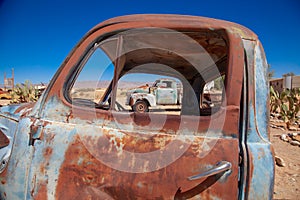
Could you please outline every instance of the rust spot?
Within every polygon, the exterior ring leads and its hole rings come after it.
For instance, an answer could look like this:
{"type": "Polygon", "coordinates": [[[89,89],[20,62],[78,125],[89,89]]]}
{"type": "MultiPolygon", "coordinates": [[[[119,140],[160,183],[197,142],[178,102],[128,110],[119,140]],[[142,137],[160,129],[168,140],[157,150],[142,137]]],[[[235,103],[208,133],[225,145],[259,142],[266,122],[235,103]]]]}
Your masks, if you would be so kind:
{"type": "Polygon", "coordinates": [[[50,147],[48,147],[43,151],[44,161],[45,162],[41,163],[40,168],[40,172],[43,174],[45,174],[46,169],[49,165],[49,161],[51,156],[53,152],[53,149],[50,147]]]}
{"type": "MultiPolygon", "coordinates": [[[[204,159],[197,158],[198,151],[202,149],[201,145],[204,141],[199,139],[177,160],[165,168],[151,172],[145,173],[131,173],[119,171],[108,167],[90,153],[82,143],[82,139],[78,138],[70,145],[66,152],[64,162],[60,168],[58,182],[56,192],[56,198],[61,199],[67,198],[80,199],[88,197],[101,197],[110,199],[169,199],[173,197],[180,186],[184,192],[189,191],[193,191],[188,194],[198,194],[203,198],[206,197],[212,198],[216,197],[237,198],[236,192],[225,191],[223,183],[237,189],[238,185],[237,181],[238,171],[238,159],[231,155],[238,155],[238,149],[228,151],[227,145],[237,145],[237,139],[219,141],[209,154],[204,159]],[[196,173],[200,168],[208,163],[214,164],[215,160],[227,160],[231,162],[233,166],[231,174],[226,181],[226,183],[221,182],[216,179],[209,180],[189,181],[185,178],[196,173]],[[192,164],[192,168],[187,167],[186,163],[192,164]],[[215,187],[208,187],[211,183],[215,187]],[[199,194],[200,191],[203,193],[199,194]]],[[[137,149],[143,150],[152,151],[156,149],[155,146],[146,146],[151,143],[155,143],[151,137],[150,139],[138,145],[132,143],[127,147],[133,151],[137,149]]],[[[125,157],[120,157],[120,165],[131,161],[125,157]]],[[[99,154],[103,153],[103,149],[99,149],[99,154]]],[[[92,145],[97,147],[97,143],[92,145]]]]}
{"type": "Polygon", "coordinates": [[[45,159],[48,158],[49,160],[49,158],[52,154],[53,153],[53,149],[50,147],[48,147],[44,150],[43,155],[45,158],[45,159]]]}
{"type": "Polygon", "coordinates": [[[47,186],[44,184],[40,184],[39,187],[39,189],[37,193],[33,198],[33,199],[37,200],[41,199],[46,200],[48,199],[47,196],[48,198],[47,193],[47,186]]]}

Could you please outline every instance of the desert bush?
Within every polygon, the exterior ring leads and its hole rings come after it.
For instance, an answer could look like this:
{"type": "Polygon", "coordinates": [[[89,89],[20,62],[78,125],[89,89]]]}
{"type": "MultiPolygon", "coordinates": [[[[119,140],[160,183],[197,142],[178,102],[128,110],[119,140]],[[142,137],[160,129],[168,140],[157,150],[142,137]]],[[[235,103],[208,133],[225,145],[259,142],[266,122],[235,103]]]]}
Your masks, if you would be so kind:
{"type": "Polygon", "coordinates": [[[279,113],[280,117],[286,124],[287,128],[291,128],[290,127],[295,121],[298,113],[300,109],[300,98],[299,100],[300,94],[300,88],[294,88],[291,90],[286,89],[281,93],[279,95],[279,92],[274,90],[274,89],[271,85],[270,92],[270,112],[273,113],[279,113]]]}
{"type": "Polygon", "coordinates": [[[39,94],[38,90],[36,90],[30,81],[26,80],[24,84],[18,84],[16,85],[11,93],[12,98],[11,103],[20,103],[29,102],[33,102],[37,101],[39,94]]]}

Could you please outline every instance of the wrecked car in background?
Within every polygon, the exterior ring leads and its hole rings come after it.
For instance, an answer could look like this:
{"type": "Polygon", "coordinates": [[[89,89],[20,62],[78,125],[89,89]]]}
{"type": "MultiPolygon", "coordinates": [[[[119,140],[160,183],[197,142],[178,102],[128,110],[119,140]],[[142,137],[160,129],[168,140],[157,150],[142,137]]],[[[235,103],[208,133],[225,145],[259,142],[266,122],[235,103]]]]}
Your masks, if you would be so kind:
{"type": "Polygon", "coordinates": [[[230,22],[193,16],[167,15],[134,15],[114,18],[99,24],[86,34],[65,60],[38,101],[33,104],[13,105],[0,108],[0,128],[1,156],[0,193],[1,199],[188,199],[272,199],[274,179],[274,168],[273,149],[269,139],[268,120],[268,98],[267,65],[265,55],[260,42],[255,34],[247,28],[230,22]],[[157,76],[176,79],[182,84],[181,111],[174,113],[167,110],[143,113],[133,112],[125,105],[126,93],[122,87],[121,81],[155,80],[157,76]],[[214,80],[218,80],[221,103],[212,107],[201,107],[204,85],[214,80]]]}

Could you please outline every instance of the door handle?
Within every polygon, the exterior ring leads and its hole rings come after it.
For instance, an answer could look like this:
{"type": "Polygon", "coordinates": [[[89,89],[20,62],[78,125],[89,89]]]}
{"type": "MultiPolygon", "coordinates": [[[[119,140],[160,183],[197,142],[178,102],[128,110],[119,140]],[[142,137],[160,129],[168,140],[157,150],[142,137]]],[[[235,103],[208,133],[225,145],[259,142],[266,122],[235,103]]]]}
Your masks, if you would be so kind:
{"type": "Polygon", "coordinates": [[[218,163],[210,169],[204,172],[202,172],[199,174],[188,177],[188,181],[189,179],[190,181],[199,179],[211,176],[218,174],[223,173],[231,169],[232,165],[230,162],[226,161],[222,161],[218,163]]]}

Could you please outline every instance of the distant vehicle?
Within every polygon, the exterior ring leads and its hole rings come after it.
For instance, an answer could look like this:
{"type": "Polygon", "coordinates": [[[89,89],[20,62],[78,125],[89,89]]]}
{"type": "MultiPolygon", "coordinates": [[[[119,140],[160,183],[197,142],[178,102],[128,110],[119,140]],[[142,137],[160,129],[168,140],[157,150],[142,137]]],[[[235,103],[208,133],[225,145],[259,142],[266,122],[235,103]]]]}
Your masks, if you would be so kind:
{"type": "Polygon", "coordinates": [[[37,92],[37,96],[40,97],[46,88],[46,85],[42,83],[41,85],[35,85],[34,88],[37,92]]]}
{"type": "Polygon", "coordinates": [[[182,86],[174,80],[165,78],[166,79],[160,79],[156,80],[152,87],[147,85],[146,86],[132,89],[127,92],[127,98],[126,105],[130,105],[131,106],[133,111],[138,112],[148,112],[149,110],[150,105],[151,107],[159,105],[179,105],[181,104],[182,92],[182,86]]]}
{"type": "MultiPolygon", "coordinates": [[[[147,85],[138,87],[132,89],[127,92],[127,96],[126,105],[131,106],[132,110],[139,113],[148,112],[150,107],[154,107],[160,105],[181,105],[182,101],[183,90],[182,85],[175,80],[166,78],[156,80],[152,86],[147,85]]],[[[201,108],[209,108],[214,106],[214,104],[211,100],[211,95],[205,91],[203,93],[203,97],[201,105],[201,108]]]]}
{"type": "Polygon", "coordinates": [[[0,90],[0,99],[11,99],[12,98],[10,92],[9,91],[5,91],[1,89],[0,90]]]}
{"type": "Polygon", "coordinates": [[[272,199],[274,184],[274,152],[269,133],[269,109],[268,102],[269,86],[267,76],[268,67],[262,46],[256,34],[242,26],[231,22],[194,16],[170,15],[133,15],[114,18],[101,23],[88,32],[68,55],[39,99],[36,103],[5,106],[0,108],[0,200],[29,199],[169,199],[272,199]],[[149,105],[151,98],[156,104],[180,104],[179,112],[130,112],[130,106],[125,106],[127,85],[122,85],[122,80],[132,80],[133,87],[147,79],[150,75],[155,80],[160,77],[169,77],[179,82],[182,86],[182,94],[175,81],[160,80],[152,87],[141,88],[130,94],[131,104],[137,110],[146,111],[135,104],[142,98],[133,99],[134,95],[139,96],[145,95],[149,105]],[[213,102],[214,106],[202,106],[204,95],[213,102]],[[210,85],[210,81],[214,81],[214,86],[210,85]],[[209,92],[205,92],[205,86],[209,92]]]}

